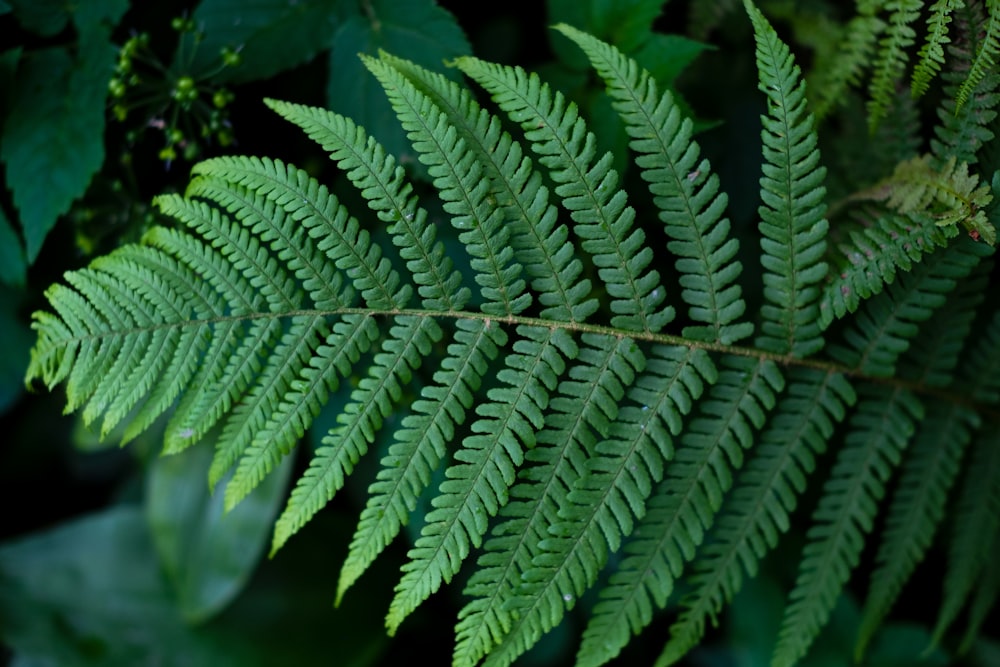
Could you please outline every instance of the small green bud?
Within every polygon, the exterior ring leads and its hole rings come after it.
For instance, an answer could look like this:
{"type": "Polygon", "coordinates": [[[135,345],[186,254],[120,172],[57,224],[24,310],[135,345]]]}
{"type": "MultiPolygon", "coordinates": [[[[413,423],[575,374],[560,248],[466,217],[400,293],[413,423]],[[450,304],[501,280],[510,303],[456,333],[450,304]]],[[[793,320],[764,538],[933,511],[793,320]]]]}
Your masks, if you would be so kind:
{"type": "Polygon", "coordinates": [[[125,96],[126,91],[126,87],[122,80],[116,77],[110,80],[108,84],[108,90],[110,95],[114,98],[119,99],[125,96]]]}
{"type": "Polygon", "coordinates": [[[218,109],[223,109],[232,101],[234,97],[232,93],[225,89],[220,89],[215,92],[213,96],[213,104],[218,109]]]}
{"type": "Polygon", "coordinates": [[[227,46],[222,48],[220,54],[224,65],[228,67],[235,67],[241,64],[242,60],[241,54],[237,51],[227,46]]]}

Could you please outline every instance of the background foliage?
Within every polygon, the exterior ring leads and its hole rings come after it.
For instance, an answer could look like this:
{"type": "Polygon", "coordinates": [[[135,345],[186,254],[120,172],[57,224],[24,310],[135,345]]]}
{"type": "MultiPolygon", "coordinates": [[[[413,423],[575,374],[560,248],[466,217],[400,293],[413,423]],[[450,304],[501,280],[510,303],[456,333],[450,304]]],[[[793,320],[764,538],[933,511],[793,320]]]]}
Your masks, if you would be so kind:
{"type": "MultiPolygon", "coordinates": [[[[356,474],[347,491],[271,562],[261,558],[296,462],[290,460],[233,511],[223,517],[221,493],[211,497],[203,482],[212,453],[203,447],[161,459],[154,432],[123,451],[109,447],[73,417],[59,418],[63,396],[22,392],[30,342],[27,314],[40,305],[40,290],[96,254],[138,237],[153,219],[148,203],[155,194],[183,189],[194,160],[230,153],[279,156],[331,182],[337,178],[319,151],[264,107],[263,96],[331,108],[362,123],[419,178],[421,168],[376,81],[356,56],[383,50],[454,77],[441,61],[465,54],[533,69],[576,100],[620,169],[627,170],[626,135],[579,50],[546,26],[563,20],[614,44],[646,66],[663,85],[675,84],[698,120],[702,143],[729,195],[733,227],[750,237],[757,204],[762,102],[757,92],[750,27],[736,3],[553,0],[486,5],[428,0],[209,0],[186,2],[0,0],[0,69],[0,150],[5,188],[0,194],[0,399],[5,436],[0,449],[0,540],[0,635],[11,664],[305,664],[386,664],[423,652],[433,664],[447,664],[459,589],[435,595],[388,641],[381,623],[406,546],[397,543],[361,582],[367,593],[351,595],[334,611],[334,580],[371,475],[356,474]]],[[[709,641],[688,658],[689,665],[767,665],[793,571],[782,565],[798,553],[805,529],[799,526],[764,566],[764,575],[745,587],[709,641]]],[[[760,3],[816,77],[852,77],[823,69],[854,9],[838,2],[804,1],[760,3]]],[[[865,664],[910,665],[920,658],[936,614],[939,594],[909,591],[892,624],[874,642],[865,664]]],[[[815,102],[828,110],[826,134],[875,148],[873,161],[896,164],[884,134],[867,140],[868,117],[885,113],[885,92],[845,89],[841,99],[815,102]]],[[[810,653],[809,664],[850,665],[863,584],[836,606],[833,622],[810,653]]],[[[523,660],[527,664],[571,663],[585,603],[523,660]]],[[[656,657],[671,619],[663,616],[618,659],[618,664],[644,664],[656,657]]],[[[988,633],[963,660],[970,664],[1000,664],[998,635],[988,633]]],[[[312,432],[325,433],[347,396],[332,399],[312,432]]],[[[943,649],[922,658],[926,664],[953,664],[957,659],[943,649]]],[[[919,113],[927,117],[942,94],[936,86],[919,113]]],[[[832,169],[832,179],[863,181],[862,175],[832,169]]],[[[906,69],[901,56],[887,56],[892,71],[906,69]]],[[[944,555],[931,551],[931,566],[944,555]]]]}

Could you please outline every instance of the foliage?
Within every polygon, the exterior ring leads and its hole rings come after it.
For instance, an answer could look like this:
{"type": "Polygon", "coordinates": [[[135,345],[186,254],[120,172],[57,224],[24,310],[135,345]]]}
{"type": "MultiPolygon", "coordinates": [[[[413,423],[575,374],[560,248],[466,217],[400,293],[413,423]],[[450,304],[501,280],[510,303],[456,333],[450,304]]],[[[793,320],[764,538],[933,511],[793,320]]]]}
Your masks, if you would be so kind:
{"type": "MultiPolygon", "coordinates": [[[[1000,538],[1000,465],[997,419],[1000,310],[992,296],[1000,166],[995,143],[994,2],[860,2],[842,30],[810,43],[819,51],[844,36],[850,54],[803,74],[796,51],[753,2],[688,15],[702,35],[730,20],[754,48],[753,195],[746,215],[726,173],[737,148],[718,149],[671,83],[705,74],[693,60],[703,47],[653,30],[661,2],[550,2],[555,62],[537,72],[475,56],[453,17],[431,1],[259,3],[240,13],[233,2],[208,0],[170,23],[177,50],[167,66],[153,35],[134,33],[101,71],[110,108],[135,150],[151,128],[163,134],[156,162],[196,162],[185,189],[156,195],[154,212],[107,242],[110,248],[46,289],[26,373],[29,387],[65,388],[66,408],[101,439],[127,444],[140,457],[143,513],[121,507],[0,548],[1,634],[20,654],[76,663],[89,651],[120,665],[143,654],[142,642],[115,641],[105,628],[138,620],[201,664],[236,655],[247,661],[295,660],[291,638],[258,655],[230,634],[269,534],[274,569],[299,548],[324,558],[302,571],[340,606],[356,605],[372,570],[399,569],[376,602],[397,642],[440,620],[441,589],[452,590],[453,665],[527,663],[563,632],[580,666],[641,659],[663,665],[705,658],[720,614],[738,637],[748,594],[770,602],[765,659],[773,665],[805,664],[812,659],[888,661],[886,638],[907,636],[899,665],[977,654],[1000,583],[991,554],[1000,538]],[[242,85],[315,63],[327,58],[326,99],[264,103],[312,141],[302,161],[235,155],[242,85]],[[945,559],[941,602],[912,634],[893,619],[923,560],[933,552],[945,559]],[[80,617],[59,585],[47,586],[37,566],[69,544],[82,556],[51,560],[52,571],[80,573],[86,605],[105,587],[118,597],[106,616],[80,617]],[[938,105],[937,123],[923,128],[898,91],[923,10],[930,14],[910,92],[938,105]],[[329,540],[314,537],[332,517],[346,553],[335,588],[329,573],[329,540]],[[868,102],[837,109],[849,86],[867,82],[868,102]],[[363,507],[350,537],[338,524],[345,508],[363,507]],[[871,130],[879,133],[879,158],[857,157],[871,130]],[[668,629],[665,645],[649,646],[651,623],[668,629]],[[308,157],[317,145],[332,158],[327,167],[308,157]],[[151,603],[128,618],[136,594],[151,603]],[[45,648],[60,631],[72,639],[45,648]]],[[[54,222],[102,168],[96,157],[84,169],[50,151],[30,156],[2,146],[30,260],[54,222]],[[12,163],[54,159],[76,179],[42,224],[29,223],[12,163]]],[[[23,29],[50,36],[96,24],[104,46],[123,15],[89,5],[60,14],[13,2],[23,29]]],[[[32,98],[15,79],[7,122],[37,131],[21,104],[52,105],[53,91],[32,98]]],[[[84,50],[62,46],[31,54],[29,65],[62,73],[84,50]]],[[[367,621],[350,659],[368,665],[382,652],[367,621]]],[[[800,37],[834,18],[800,18],[778,7],[800,37]]],[[[307,607],[291,583],[277,592],[298,619],[307,607]]]]}

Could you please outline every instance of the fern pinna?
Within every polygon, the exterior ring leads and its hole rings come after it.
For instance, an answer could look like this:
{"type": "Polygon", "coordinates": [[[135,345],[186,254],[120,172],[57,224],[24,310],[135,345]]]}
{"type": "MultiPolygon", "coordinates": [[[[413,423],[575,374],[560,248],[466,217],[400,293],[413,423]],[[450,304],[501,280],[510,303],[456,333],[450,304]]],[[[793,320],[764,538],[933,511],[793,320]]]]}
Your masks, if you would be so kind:
{"type": "MultiPolygon", "coordinates": [[[[453,655],[454,665],[511,664],[590,593],[577,663],[596,666],[612,659],[679,594],[661,664],[672,664],[688,652],[790,527],[804,490],[822,485],[772,659],[776,666],[798,663],[823,627],[888,502],[858,642],[860,656],[929,546],[954,495],[945,600],[935,642],[969,604],[969,643],[999,587],[973,587],[977,578],[999,579],[989,555],[1000,525],[1000,464],[993,408],[1000,398],[1000,311],[984,296],[992,266],[993,193],[972,168],[984,141],[947,152],[950,136],[993,136],[961,110],[947,116],[934,154],[902,161],[894,174],[847,198],[855,226],[831,242],[822,159],[800,69],[764,16],[747,0],[764,100],[759,252],[762,286],[744,280],[724,192],[671,93],[616,48],[564,24],[556,27],[589,57],[623,123],[658,219],[648,220],[629,205],[623,182],[572,102],[530,73],[465,56],[453,64],[487,93],[512,126],[479,105],[471,90],[387,53],[363,61],[385,92],[427,170],[445,213],[423,206],[400,164],[349,118],[278,100],[267,104],[326,149],[374,214],[363,223],[309,173],[277,160],[226,156],[198,164],[186,194],[157,197],[158,210],[174,221],[80,270],[46,292],[54,313],[36,313],[38,338],[28,376],[52,386],[65,381],[68,405],[107,434],[123,422],[126,442],[162,418],[166,453],[209,439],[216,445],[209,483],[224,479],[226,506],[237,504],[291,452],[333,392],[349,386],[349,398],[298,480],[274,529],[276,551],[333,498],[391,418],[395,426],[340,574],[339,600],[408,523],[423,495],[432,505],[410,549],[386,617],[390,634],[429,596],[470,566],[453,655]],[[436,237],[445,218],[456,229],[457,245],[436,237]],[[749,312],[743,291],[761,295],[759,313],[749,312]]],[[[992,94],[993,74],[969,85],[992,94]]]]}

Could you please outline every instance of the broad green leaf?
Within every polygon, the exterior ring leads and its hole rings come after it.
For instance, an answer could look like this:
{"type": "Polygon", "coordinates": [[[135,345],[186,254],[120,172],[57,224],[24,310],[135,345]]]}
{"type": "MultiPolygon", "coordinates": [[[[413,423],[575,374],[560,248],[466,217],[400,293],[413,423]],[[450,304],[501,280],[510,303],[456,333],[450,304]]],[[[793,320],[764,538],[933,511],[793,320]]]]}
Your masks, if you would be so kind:
{"type": "Polygon", "coordinates": [[[653,23],[664,10],[665,0],[592,0],[593,33],[606,41],[615,44],[621,51],[629,53],[636,49],[651,37],[653,23]]]}
{"type": "Polygon", "coordinates": [[[29,264],[35,260],[45,238],[60,216],[68,211],[73,201],[84,194],[94,173],[100,168],[104,157],[103,136],[105,124],[104,106],[115,50],[102,39],[92,37],[82,42],[76,61],[63,49],[44,49],[24,56],[18,70],[12,98],[13,104],[0,137],[0,157],[6,165],[7,181],[20,216],[29,264]]]}
{"type": "Polygon", "coordinates": [[[206,443],[172,456],[160,457],[153,462],[147,481],[146,512],[156,549],[174,587],[182,615],[188,622],[197,623],[210,618],[229,603],[242,589],[260,560],[280,504],[283,500],[295,457],[286,457],[274,474],[270,475],[232,511],[223,513],[223,493],[212,493],[205,482],[213,454],[212,446],[206,443]]]}
{"type": "Polygon", "coordinates": [[[61,667],[155,665],[162,667],[260,667],[331,664],[330,647],[336,647],[337,667],[366,667],[374,664],[386,647],[380,625],[380,598],[387,598],[390,579],[383,570],[384,585],[369,599],[359,596],[359,604],[334,611],[329,605],[333,593],[317,583],[315,574],[330,557],[329,544],[347,544],[351,526],[347,520],[327,521],[314,542],[293,545],[282,554],[282,564],[265,563],[249,589],[219,617],[195,629],[185,623],[160,566],[141,507],[115,507],[0,546],[0,644],[12,650],[21,665],[57,665],[61,667]]]}
{"type": "Polygon", "coordinates": [[[429,69],[441,72],[457,80],[457,73],[444,67],[446,61],[471,52],[468,41],[452,15],[430,0],[373,0],[365,4],[366,11],[352,16],[341,25],[334,37],[329,62],[329,76],[327,84],[327,105],[331,110],[351,118],[364,127],[392,154],[407,166],[416,166],[416,157],[379,83],[364,67],[357,55],[361,53],[375,56],[380,49],[429,69]]]}
{"type": "MultiPolygon", "coordinates": [[[[548,24],[566,23],[614,45],[623,52],[631,55],[653,36],[652,27],[655,20],[661,13],[666,2],[662,0],[547,0],[548,24]]],[[[578,49],[561,36],[552,36],[552,44],[559,60],[576,69],[587,70],[589,66],[587,59],[578,49]]]]}
{"type": "MultiPolygon", "coordinates": [[[[353,10],[356,3],[343,0],[303,0],[296,2],[285,0],[205,0],[199,4],[192,17],[198,30],[205,34],[198,45],[190,71],[197,74],[210,71],[219,66],[221,50],[226,48],[238,51],[241,57],[241,65],[223,70],[216,76],[221,81],[242,82],[266,78],[307,62],[331,44],[332,38],[346,11],[353,10]]],[[[176,57],[185,58],[185,54],[179,52],[176,57]]]]}
{"type": "Polygon", "coordinates": [[[67,26],[69,15],[66,0],[9,0],[9,7],[20,24],[26,29],[42,36],[52,36],[57,34],[67,26]]]}
{"type": "Polygon", "coordinates": [[[162,666],[206,665],[225,656],[207,637],[195,635],[184,626],[157,562],[140,509],[120,507],[0,546],[0,640],[16,652],[44,663],[68,667],[89,664],[148,664],[152,657],[162,666]]]}
{"type": "Polygon", "coordinates": [[[66,0],[10,0],[0,4],[0,15],[12,9],[16,18],[23,27],[37,34],[48,37],[57,35],[64,29],[71,18],[79,33],[85,33],[97,28],[103,23],[111,26],[117,23],[124,14],[129,4],[128,0],[88,0],[81,2],[70,2],[66,0]]]}

